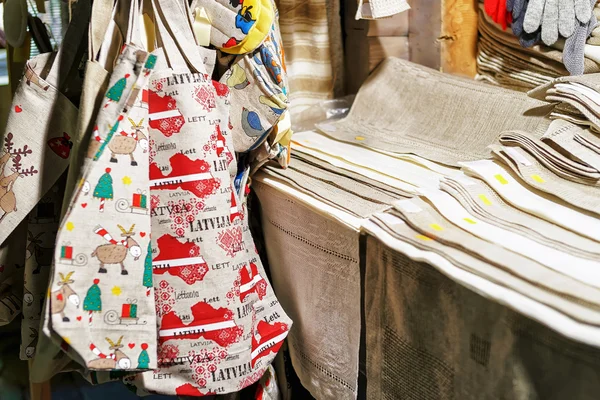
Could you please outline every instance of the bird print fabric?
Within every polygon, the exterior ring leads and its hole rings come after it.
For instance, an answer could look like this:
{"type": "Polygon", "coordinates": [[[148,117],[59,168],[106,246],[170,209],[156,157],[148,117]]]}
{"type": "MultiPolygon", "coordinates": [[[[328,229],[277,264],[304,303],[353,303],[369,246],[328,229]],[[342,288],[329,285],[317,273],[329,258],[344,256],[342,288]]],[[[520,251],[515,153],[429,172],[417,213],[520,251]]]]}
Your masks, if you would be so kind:
{"type": "Polygon", "coordinates": [[[237,58],[226,73],[221,78],[220,82],[227,85],[231,93],[230,121],[234,147],[236,152],[247,152],[257,148],[265,141],[288,108],[287,91],[287,82],[277,18],[275,18],[267,37],[260,47],[252,53],[237,58]]]}

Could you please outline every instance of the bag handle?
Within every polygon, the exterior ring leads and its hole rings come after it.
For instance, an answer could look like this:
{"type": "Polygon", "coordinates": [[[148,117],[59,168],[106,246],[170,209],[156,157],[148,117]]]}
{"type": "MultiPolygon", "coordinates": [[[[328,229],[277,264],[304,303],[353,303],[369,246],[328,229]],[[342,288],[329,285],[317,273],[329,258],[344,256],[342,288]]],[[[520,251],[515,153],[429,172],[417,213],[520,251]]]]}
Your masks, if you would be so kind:
{"type": "Polygon", "coordinates": [[[142,9],[140,5],[140,0],[131,0],[131,5],[129,13],[129,17],[127,33],[126,38],[126,43],[130,43],[135,45],[141,48],[145,48],[145,45],[142,40],[141,29],[141,25],[140,21],[142,17],[142,9]]]}
{"type": "Polygon", "coordinates": [[[191,27],[191,21],[188,11],[183,9],[178,1],[170,0],[152,0],[157,29],[167,60],[172,68],[177,67],[185,67],[192,71],[206,74],[206,69],[194,37],[191,27]]]}
{"type": "Polygon", "coordinates": [[[74,65],[79,63],[83,51],[84,37],[88,28],[91,12],[91,4],[90,0],[80,0],[74,6],[73,17],[70,22],[67,31],[50,69],[47,75],[44,79],[47,83],[59,90],[64,86],[65,81],[74,65]]]}
{"type": "Polygon", "coordinates": [[[89,27],[88,46],[88,60],[96,60],[106,36],[110,23],[115,20],[117,13],[117,9],[119,0],[113,1],[94,1],[92,7],[91,18],[89,27]]]}

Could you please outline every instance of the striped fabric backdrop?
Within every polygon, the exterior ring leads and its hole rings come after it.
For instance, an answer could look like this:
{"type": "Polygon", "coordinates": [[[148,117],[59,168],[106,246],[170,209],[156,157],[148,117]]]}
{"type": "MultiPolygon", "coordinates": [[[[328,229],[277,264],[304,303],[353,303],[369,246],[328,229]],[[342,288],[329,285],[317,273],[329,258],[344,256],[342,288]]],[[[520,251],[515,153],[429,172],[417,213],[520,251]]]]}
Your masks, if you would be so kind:
{"type": "Polygon", "coordinates": [[[285,52],[287,72],[289,79],[291,109],[292,115],[299,113],[314,104],[341,94],[343,83],[343,61],[342,36],[339,1],[333,0],[279,0],[278,5],[280,17],[280,26],[285,52]]]}

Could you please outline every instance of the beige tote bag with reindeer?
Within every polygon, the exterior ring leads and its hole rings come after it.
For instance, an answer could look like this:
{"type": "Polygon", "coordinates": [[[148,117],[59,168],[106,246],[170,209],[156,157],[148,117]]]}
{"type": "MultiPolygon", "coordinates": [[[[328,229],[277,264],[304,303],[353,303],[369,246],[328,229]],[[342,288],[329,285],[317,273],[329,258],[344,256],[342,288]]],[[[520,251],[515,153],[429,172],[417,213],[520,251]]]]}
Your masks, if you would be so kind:
{"type": "MultiPolygon", "coordinates": [[[[70,349],[68,354],[85,368],[92,370],[148,370],[156,367],[156,338],[154,300],[150,246],[150,233],[147,123],[148,111],[145,85],[157,57],[129,43],[123,47],[113,72],[94,127],[83,166],[78,187],[72,198],[58,231],[49,301],[51,318],[50,332],[59,336],[61,345],[70,349]],[[69,255],[80,253],[90,256],[84,266],[77,266],[69,255]]],[[[139,3],[133,0],[130,14],[137,17],[139,3]]],[[[136,32],[137,26],[130,26],[131,32],[136,32]]]]}
{"type": "Polygon", "coordinates": [[[48,53],[33,58],[26,63],[24,75],[17,88],[5,130],[0,132],[0,325],[11,322],[18,314],[21,308],[23,288],[23,266],[25,261],[26,223],[25,219],[30,211],[53,185],[68,165],[71,147],[70,136],[74,130],[77,117],[77,108],[64,93],[68,93],[71,98],[77,97],[79,82],[70,74],[78,66],[82,49],[79,45],[81,36],[85,33],[90,9],[90,1],[81,1],[73,13],[78,18],[69,26],[67,35],[58,54],[48,53]]]}
{"type": "MultiPolygon", "coordinates": [[[[63,181],[58,198],[52,199],[60,204],[57,217],[65,214],[80,174],[92,130],[108,85],[109,78],[128,30],[130,1],[120,0],[116,2],[97,1],[93,3],[88,33],[88,60],[85,66],[85,73],[79,101],[79,111],[76,130],[71,137],[73,144],[69,161],[66,184],[63,181]]],[[[32,256],[26,260],[25,275],[25,284],[23,300],[23,312],[21,358],[34,359],[30,366],[30,378],[35,381],[44,381],[49,379],[55,374],[63,370],[71,361],[64,351],[67,347],[60,348],[45,334],[35,335],[43,331],[49,332],[48,322],[50,309],[43,309],[44,325],[39,327],[39,316],[37,308],[40,304],[38,296],[42,295],[41,299],[45,299],[48,288],[48,271],[42,267],[41,273],[34,274],[37,269],[37,261],[32,256]]],[[[53,256],[58,220],[52,228],[48,224],[39,225],[30,223],[28,235],[37,242],[43,249],[50,250],[53,256]],[[47,244],[51,239],[53,248],[48,249],[47,244]],[[53,233],[50,239],[50,229],[53,233]]],[[[72,253],[68,246],[63,249],[66,258],[72,258],[74,265],[84,265],[89,255],[81,253],[72,253]]],[[[30,215],[30,221],[37,220],[39,204],[30,215]]],[[[49,193],[54,191],[56,184],[49,193]]],[[[33,245],[28,241],[28,247],[33,245]]]]}

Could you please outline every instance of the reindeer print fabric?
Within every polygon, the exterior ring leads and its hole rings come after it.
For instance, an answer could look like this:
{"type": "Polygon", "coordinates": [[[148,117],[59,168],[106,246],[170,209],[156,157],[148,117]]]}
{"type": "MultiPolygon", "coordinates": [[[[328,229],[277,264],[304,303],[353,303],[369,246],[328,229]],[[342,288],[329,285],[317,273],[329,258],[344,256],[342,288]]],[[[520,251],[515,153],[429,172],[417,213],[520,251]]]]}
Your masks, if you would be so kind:
{"type": "Polygon", "coordinates": [[[0,243],[2,243],[48,191],[68,166],[71,147],[70,135],[75,131],[77,118],[77,108],[57,89],[40,76],[48,60],[48,54],[32,58],[25,66],[25,74],[16,91],[6,127],[0,140],[0,225],[0,243]]]}
{"type": "MultiPolygon", "coordinates": [[[[25,253],[24,274],[24,282],[22,311],[20,359],[26,360],[34,357],[39,335],[39,330],[44,303],[47,296],[49,278],[54,252],[54,248],[65,186],[66,172],[62,176],[44,197],[40,201],[29,214],[27,220],[27,245],[25,253]]],[[[86,259],[84,254],[80,255],[86,259]]]]}
{"type": "Polygon", "coordinates": [[[228,128],[229,91],[226,85],[213,81],[206,74],[174,73],[168,70],[153,73],[149,86],[150,112],[150,202],[152,221],[152,260],[158,327],[158,369],[125,379],[126,383],[148,391],[166,394],[196,396],[236,392],[260,379],[277,353],[291,327],[291,322],[275,297],[256,251],[248,226],[245,205],[239,201],[233,189],[233,179],[236,173],[235,156],[228,128]],[[180,123],[172,120],[173,116],[181,117],[180,123]]]}
{"type": "Polygon", "coordinates": [[[61,337],[63,346],[75,353],[88,370],[148,370],[156,367],[156,322],[152,282],[147,278],[152,266],[150,256],[150,214],[148,168],[148,109],[146,83],[157,57],[131,46],[125,46],[110,79],[109,86],[100,109],[83,168],[79,186],[73,196],[58,232],[54,254],[54,272],[49,295],[51,330],[61,337]]]}

